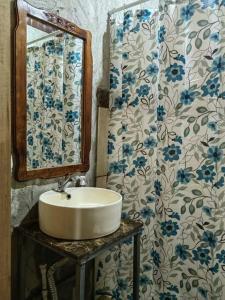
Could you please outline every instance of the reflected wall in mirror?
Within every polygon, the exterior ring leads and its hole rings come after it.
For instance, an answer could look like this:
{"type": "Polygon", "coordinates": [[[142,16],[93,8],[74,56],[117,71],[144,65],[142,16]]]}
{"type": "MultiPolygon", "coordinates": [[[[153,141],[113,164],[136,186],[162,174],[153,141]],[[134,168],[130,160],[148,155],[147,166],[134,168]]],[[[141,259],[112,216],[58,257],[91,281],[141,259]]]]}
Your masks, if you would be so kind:
{"type": "Polygon", "coordinates": [[[68,21],[52,13],[41,11],[32,7],[22,0],[17,0],[19,25],[16,30],[16,57],[15,64],[16,68],[15,135],[15,147],[16,177],[20,180],[40,177],[45,178],[60,176],[77,171],[88,171],[89,159],[91,128],[91,103],[92,69],[91,46],[91,37],[89,32],[81,29],[68,21]]]}

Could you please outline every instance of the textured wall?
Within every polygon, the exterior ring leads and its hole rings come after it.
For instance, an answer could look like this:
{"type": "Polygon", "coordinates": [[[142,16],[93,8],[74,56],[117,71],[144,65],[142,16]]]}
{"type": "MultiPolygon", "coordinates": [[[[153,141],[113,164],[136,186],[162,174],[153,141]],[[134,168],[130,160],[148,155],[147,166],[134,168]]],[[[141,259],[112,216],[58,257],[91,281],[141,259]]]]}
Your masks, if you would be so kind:
{"type": "MultiPolygon", "coordinates": [[[[96,151],[96,91],[99,86],[107,88],[108,82],[109,47],[109,37],[107,25],[108,11],[119,6],[130,3],[134,0],[88,0],[84,1],[78,0],[53,0],[49,1],[37,0],[28,0],[29,3],[37,7],[48,9],[59,12],[59,15],[75,23],[79,26],[92,32],[93,38],[92,53],[93,51],[93,90],[92,129],[92,147],[90,155],[90,169],[87,175],[89,185],[94,185],[95,181],[96,151]]],[[[38,196],[43,192],[55,186],[57,179],[53,180],[38,180],[21,183],[12,180],[12,225],[15,226],[19,224],[25,217],[38,200],[38,196]]]]}

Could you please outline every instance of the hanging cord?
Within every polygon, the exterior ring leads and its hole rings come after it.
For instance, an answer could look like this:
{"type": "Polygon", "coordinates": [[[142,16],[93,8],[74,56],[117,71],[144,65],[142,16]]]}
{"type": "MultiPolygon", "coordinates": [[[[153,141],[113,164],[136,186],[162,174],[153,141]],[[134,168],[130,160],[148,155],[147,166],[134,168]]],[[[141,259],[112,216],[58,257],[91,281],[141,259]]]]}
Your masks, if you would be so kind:
{"type": "Polygon", "coordinates": [[[46,265],[41,265],[39,266],[40,268],[42,279],[42,299],[44,300],[48,300],[48,296],[47,283],[47,275],[46,277],[47,269],[47,265],[45,264],[46,265]]]}
{"type": "Polygon", "coordinates": [[[55,263],[48,269],[47,276],[49,287],[50,292],[52,297],[52,300],[58,300],[58,297],[57,290],[54,278],[54,274],[57,269],[65,265],[69,260],[69,258],[63,258],[55,263]]]}

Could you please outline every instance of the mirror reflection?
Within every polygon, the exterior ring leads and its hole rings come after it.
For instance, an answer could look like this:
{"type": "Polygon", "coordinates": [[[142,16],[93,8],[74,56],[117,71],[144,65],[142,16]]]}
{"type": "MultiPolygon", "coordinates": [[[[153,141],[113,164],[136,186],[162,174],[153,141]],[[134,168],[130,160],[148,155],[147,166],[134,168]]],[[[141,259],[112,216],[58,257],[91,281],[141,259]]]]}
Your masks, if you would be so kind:
{"type": "Polygon", "coordinates": [[[82,94],[83,88],[82,84],[83,70],[83,40],[67,33],[28,17],[27,34],[27,138],[27,170],[58,167],[77,164],[81,163],[81,135],[82,113],[82,94]]]}

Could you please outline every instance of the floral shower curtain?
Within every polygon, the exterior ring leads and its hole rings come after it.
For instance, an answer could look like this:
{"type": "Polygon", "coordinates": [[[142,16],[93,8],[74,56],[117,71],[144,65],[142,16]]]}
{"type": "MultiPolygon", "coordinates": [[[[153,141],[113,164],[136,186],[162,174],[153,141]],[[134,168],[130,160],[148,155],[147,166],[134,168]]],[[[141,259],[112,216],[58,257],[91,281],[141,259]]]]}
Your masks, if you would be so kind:
{"type": "MultiPolygon", "coordinates": [[[[221,300],[225,299],[225,232],[224,224],[225,210],[225,193],[224,186],[225,164],[225,59],[224,40],[225,0],[203,0],[174,2],[160,1],[158,18],[148,10],[136,11],[135,15],[131,12],[125,12],[122,25],[118,25],[116,20],[111,21],[111,34],[112,38],[111,49],[111,117],[109,135],[109,187],[124,194],[123,217],[143,220],[144,230],[142,237],[141,284],[141,299],[180,300],[200,299],[221,300]]],[[[128,240],[127,245],[101,260],[98,267],[98,280],[101,292],[112,289],[112,299],[132,299],[132,275],[130,257],[132,253],[128,240]],[[117,273],[113,280],[109,273],[117,273]]]]}
{"type": "Polygon", "coordinates": [[[62,37],[57,37],[38,46],[29,47],[27,51],[27,162],[28,170],[39,168],[46,168],[79,163],[81,158],[81,151],[80,136],[82,79],[82,65],[83,41],[65,33],[62,37]]]}

